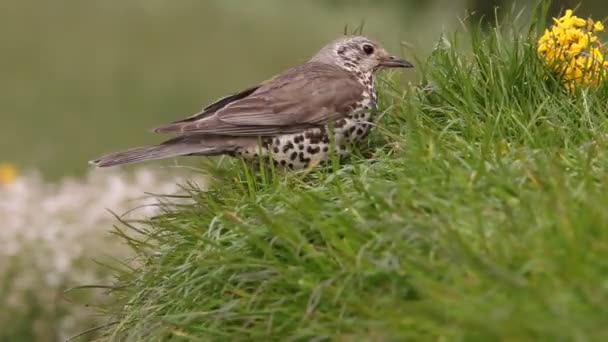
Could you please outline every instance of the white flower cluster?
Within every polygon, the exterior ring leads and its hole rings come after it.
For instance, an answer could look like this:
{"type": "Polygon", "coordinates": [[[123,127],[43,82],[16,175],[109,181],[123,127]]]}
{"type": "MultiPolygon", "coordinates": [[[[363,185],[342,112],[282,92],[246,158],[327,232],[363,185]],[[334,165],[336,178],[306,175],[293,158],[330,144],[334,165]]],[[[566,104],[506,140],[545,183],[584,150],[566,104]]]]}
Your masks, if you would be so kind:
{"type": "MultiPolygon", "coordinates": [[[[125,217],[132,219],[148,216],[159,210],[157,197],[144,194],[148,192],[156,194],[174,194],[182,192],[178,184],[184,184],[189,178],[175,177],[175,172],[152,171],[148,169],[140,169],[132,174],[102,171],[94,171],[83,179],[67,179],[55,184],[45,183],[38,175],[20,176],[13,183],[0,186],[0,267],[0,330],[5,334],[12,328],[7,324],[20,317],[35,317],[35,321],[27,322],[21,320],[21,324],[29,324],[40,334],[49,338],[49,334],[55,335],[52,339],[63,339],[74,333],[86,330],[93,319],[92,315],[83,315],[84,306],[82,302],[65,301],[63,291],[69,286],[109,283],[109,271],[94,261],[112,258],[123,258],[128,256],[128,248],[115,236],[109,233],[116,220],[108,210],[120,214],[139,207],[125,217]]],[[[204,186],[202,178],[195,181],[200,187],[204,186]]]]}

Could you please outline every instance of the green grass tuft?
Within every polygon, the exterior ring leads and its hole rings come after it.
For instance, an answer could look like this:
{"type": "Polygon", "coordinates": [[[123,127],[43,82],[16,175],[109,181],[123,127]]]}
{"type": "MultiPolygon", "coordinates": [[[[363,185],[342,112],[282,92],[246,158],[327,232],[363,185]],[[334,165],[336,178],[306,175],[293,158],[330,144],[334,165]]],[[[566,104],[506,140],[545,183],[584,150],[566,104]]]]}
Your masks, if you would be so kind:
{"type": "Polygon", "coordinates": [[[116,323],[106,330],[106,339],[135,341],[184,340],[293,340],[548,340],[608,340],[608,150],[606,133],[608,86],[567,94],[535,54],[536,25],[520,29],[511,21],[487,32],[474,28],[442,39],[431,56],[419,65],[421,83],[415,86],[399,85],[388,76],[382,86],[382,108],[387,110],[366,151],[337,169],[288,173],[271,169],[264,173],[232,163],[222,168],[212,165],[213,181],[210,191],[189,190],[195,204],[167,207],[167,213],[144,223],[145,238],[131,242],[138,255],[132,269],[119,275],[118,287],[112,293],[116,323]]]}

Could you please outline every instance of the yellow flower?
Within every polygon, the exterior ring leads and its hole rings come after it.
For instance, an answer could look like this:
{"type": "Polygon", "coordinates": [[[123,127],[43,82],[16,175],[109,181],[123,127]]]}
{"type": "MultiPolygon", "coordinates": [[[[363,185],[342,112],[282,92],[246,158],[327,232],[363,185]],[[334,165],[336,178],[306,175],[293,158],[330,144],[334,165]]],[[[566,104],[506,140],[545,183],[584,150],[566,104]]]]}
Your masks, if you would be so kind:
{"type": "Polygon", "coordinates": [[[602,32],[604,29],[604,27],[603,23],[598,21],[593,26],[593,32],[597,33],[598,32],[602,32]]]}
{"type": "Polygon", "coordinates": [[[538,41],[537,52],[561,79],[565,88],[569,90],[575,90],[577,84],[590,85],[597,85],[603,77],[608,76],[608,62],[605,58],[605,52],[596,34],[604,30],[603,24],[590,18],[585,20],[574,15],[573,10],[567,10],[561,18],[553,18],[554,25],[545,31],[538,41]]]}
{"type": "Polygon", "coordinates": [[[13,164],[7,163],[0,163],[0,184],[8,184],[14,182],[17,177],[18,171],[17,173],[17,169],[13,164]]]}

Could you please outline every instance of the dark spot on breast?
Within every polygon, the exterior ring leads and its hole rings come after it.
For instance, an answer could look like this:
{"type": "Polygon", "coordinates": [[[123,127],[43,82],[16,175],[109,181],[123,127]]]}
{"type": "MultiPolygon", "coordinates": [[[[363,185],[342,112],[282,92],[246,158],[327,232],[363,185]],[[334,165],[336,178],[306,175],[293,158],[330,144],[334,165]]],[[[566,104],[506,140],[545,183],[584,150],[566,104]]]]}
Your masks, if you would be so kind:
{"type": "Polygon", "coordinates": [[[295,144],[302,142],[304,140],[302,135],[299,135],[294,138],[294,143],[297,143],[295,144]]]}
{"type": "Polygon", "coordinates": [[[353,126],[349,127],[349,133],[353,134],[354,132],[357,128],[354,124],[353,126]]]}
{"type": "Polygon", "coordinates": [[[285,153],[291,149],[295,147],[294,146],[292,142],[291,141],[289,142],[283,147],[282,152],[285,153]]]}
{"type": "Polygon", "coordinates": [[[344,119],[340,119],[335,122],[334,127],[338,128],[342,128],[346,123],[346,120],[344,119]]]}
{"type": "Polygon", "coordinates": [[[285,161],[287,160],[281,160],[280,163],[282,166],[285,166],[287,162],[285,161]]]}
{"type": "Polygon", "coordinates": [[[258,157],[258,153],[256,153],[255,152],[254,157],[258,157]]]}
{"type": "Polygon", "coordinates": [[[339,149],[342,150],[346,150],[346,145],[341,144],[340,146],[339,144],[339,149]]]}
{"type": "Polygon", "coordinates": [[[323,132],[319,130],[315,130],[313,131],[309,131],[305,133],[305,138],[307,138],[311,144],[317,144],[322,140],[323,134],[323,132]]]}
{"type": "Polygon", "coordinates": [[[293,169],[294,165],[293,163],[289,163],[288,166],[289,168],[293,169]]]}
{"type": "Polygon", "coordinates": [[[315,147],[310,146],[307,148],[307,152],[311,154],[315,154],[319,152],[320,151],[320,147],[318,146],[313,146],[315,147]]]}
{"type": "Polygon", "coordinates": [[[358,128],[357,131],[357,135],[362,135],[364,132],[362,128],[358,128]]]}
{"type": "Polygon", "coordinates": [[[279,149],[278,146],[276,146],[273,148],[273,152],[275,153],[279,153],[279,149]]]}
{"type": "Polygon", "coordinates": [[[298,147],[299,150],[303,150],[304,149],[304,145],[302,144],[301,143],[298,147]]]}
{"type": "Polygon", "coordinates": [[[307,163],[310,162],[310,158],[305,157],[304,153],[302,152],[300,152],[299,155],[299,161],[303,163],[307,163]]]}
{"type": "Polygon", "coordinates": [[[290,156],[290,160],[292,160],[292,161],[296,159],[298,155],[298,153],[296,152],[292,152],[292,154],[290,156]]]}
{"type": "Polygon", "coordinates": [[[280,145],[280,139],[279,138],[275,138],[274,143],[276,145],[280,145]]]}
{"type": "Polygon", "coordinates": [[[323,152],[328,152],[329,148],[328,146],[324,146],[323,148],[323,152]]]}

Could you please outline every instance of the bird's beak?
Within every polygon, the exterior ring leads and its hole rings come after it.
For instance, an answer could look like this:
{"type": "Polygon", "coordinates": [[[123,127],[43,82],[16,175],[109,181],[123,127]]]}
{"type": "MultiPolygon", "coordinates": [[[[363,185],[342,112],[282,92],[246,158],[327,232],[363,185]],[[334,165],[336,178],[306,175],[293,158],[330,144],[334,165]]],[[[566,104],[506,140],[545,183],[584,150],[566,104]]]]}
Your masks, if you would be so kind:
{"type": "Polygon", "coordinates": [[[414,66],[413,64],[406,60],[399,57],[389,55],[389,56],[385,57],[381,59],[379,65],[384,67],[395,68],[413,68],[414,66]]]}

